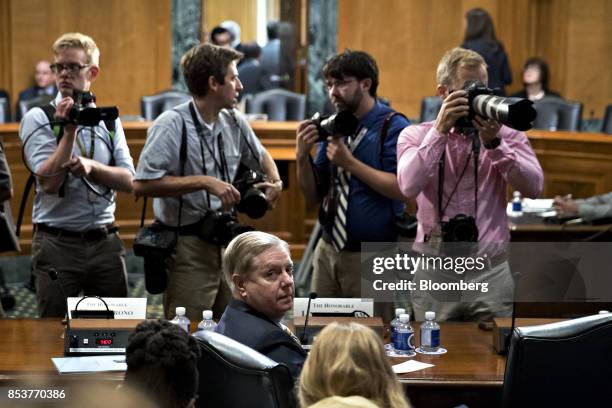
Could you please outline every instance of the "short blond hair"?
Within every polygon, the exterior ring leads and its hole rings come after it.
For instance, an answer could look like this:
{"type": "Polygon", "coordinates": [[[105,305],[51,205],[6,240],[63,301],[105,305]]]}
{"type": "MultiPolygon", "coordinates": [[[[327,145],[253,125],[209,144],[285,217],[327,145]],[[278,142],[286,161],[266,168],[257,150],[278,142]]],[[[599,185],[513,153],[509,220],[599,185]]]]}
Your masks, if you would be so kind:
{"type": "Polygon", "coordinates": [[[479,68],[483,65],[486,69],[487,65],[483,57],[474,51],[458,47],[446,52],[440,61],[437,68],[437,83],[446,86],[451,86],[453,81],[456,77],[457,69],[461,66],[468,68],[479,68]]]}
{"type": "Polygon", "coordinates": [[[238,274],[241,278],[246,279],[253,270],[255,266],[254,258],[271,248],[281,248],[290,254],[289,247],[285,241],[271,234],[260,231],[249,231],[241,234],[235,237],[228,245],[223,253],[222,262],[223,273],[228,285],[233,292],[235,288],[232,278],[233,274],[238,274]]]}
{"type": "Polygon", "coordinates": [[[298,388],[299,401],[302,407],[308,407],[325,398],[333,396],[347,397],[352,396],[362,396],[372,401],[378,406],[388,408],[406,408],[410,407],[402,388],[391,367],[386,356],[381,338],[372,329],[357,323],[340,323],[334,322],[325,327],[316,338],[301,373],[298,388]]]}
{"type": "Polygon", "coordinates": [[[76,32],[71,33],[66,33],[60,36],[53,44],[52,49],[55,55],[57,55],[66,48],[73,48],[82,49],[85,53],[87,59],[86,63],[99,66],[100,51],[94,40],[89,36],[76,32]]]}

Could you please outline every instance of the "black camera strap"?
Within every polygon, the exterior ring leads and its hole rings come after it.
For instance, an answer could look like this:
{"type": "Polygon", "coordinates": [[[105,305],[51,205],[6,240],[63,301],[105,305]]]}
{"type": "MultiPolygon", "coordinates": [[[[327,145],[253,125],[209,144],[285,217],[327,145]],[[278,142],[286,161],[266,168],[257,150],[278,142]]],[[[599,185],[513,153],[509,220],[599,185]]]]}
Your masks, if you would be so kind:
{"type": "MultiPolygon", "coordinates": [[[[185,165],[187,158],[187,137],[186,124],[184,118],[179,114],[180,118],[181,116],[182,124],[181,141],[179,153],[180,167],[180,175],[182,178],[185,174],[185,165]]],[[[176,236],[178,240],[178,234],[181,224],[181,220],[183,203],[183,199],[182,194],[179,198],[178,225],[176,229],[176,236]]],[[[140,228],[143,228],[146,216],[147,198],[145,195],[142,209],[141,216],[140,228]]]]}
{"type": "MultiPolygon", "coordinates": [[[[224,158],[222,157],[223,153],[221,151],[219,152],[220,160],[217,160],[214,151],[214,136],[213,139],[212,148],[205,138],[204,131],[200,123],[195,110],[194,104],[193,102],[189,104],[190,113],[197,133],[200,139],[201,143],[206,147],[212,158],[217,169],[220,174],[222,180],[229,182],[225,177],[227,170],[223,166],[224,158]]],[[[204,153],[201,145],[203,166],[205,172],[205,166],[204,153]]]]}
{"type": "Polygon", "coordinates": [[[237,119],[234,109],[229,109],[228,111],[240,133],[241,137],[244,141],[251,154],[254,159],[258,163],[259,167],[263,170],[263,168],[260,159],[256,154],[254,149],[250,143],[243,129],[240,125],[239,121],[237,119]]]}
{"type": "Polygon", "coordinates": [[[473,157],[474,165],[474,179],[475,183],[474,192],[474,220],[477,216],[478,169],[479,143],[476,147],[476,143],[473,139],[473,148],[469,155],[458,179],[450,194],[446,203],[443,207],[443,199],[444,184],[445,172],[445,167],[446,147],[438,162],[439,173],[438,186],[438,204],[439,222],[442,222],[445,212],[449,205],[459,185],[465,174],[471,158],[473,157]]]}

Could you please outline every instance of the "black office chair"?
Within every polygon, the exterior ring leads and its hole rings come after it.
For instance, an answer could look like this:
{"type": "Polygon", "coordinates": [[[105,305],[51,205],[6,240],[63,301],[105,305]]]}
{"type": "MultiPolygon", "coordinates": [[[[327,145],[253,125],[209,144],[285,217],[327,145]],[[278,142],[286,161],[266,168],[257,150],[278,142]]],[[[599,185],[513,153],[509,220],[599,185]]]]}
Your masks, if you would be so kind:
{"type": "Polygon", "coordinates": [[[178,105],[191,99],[189,94],[179,91],[169,90],[153,95],[141,97],[141,116],[148,121],[153,121],[162,113],[173,108],[178,105]]]}
{"type": "Polygon", "coordinates": [[[289,370],[286,365],[274,361],[249,347],[218,333],[207,331],[199,331],[193,335],[199,344],[202,355],[198,364],[199,374],[199,397],[196,403],[196,407],[252,408],[295,408],[295,399],[293,395],[294,383],[289,370]]]}
{"type": "Polygon", "coordinates": [[[238,67],[239,77],[244,89],[243,88],[242,94],[246,95],[249,94],[255,94],[263,91],[262,80],[262,68],[257,60],[251,60],[245,62],[238,67]]]}
{"type": "Polygon", "coordinates": [[[30,109],[47,104],[54,100],[54,96],[48,95],[40,95],[34,98],[26,100],[19,101],[18,106],[17,115],[16,120],[20,121],[30,109]]]}
{"type": "Polygon", "coordinates": [[[578,131],[580,130],[582,114],[582,104],[578,102],[570,102],[557,97],[545,97],[538,101],[534,102],[534,108],[537,112],[537,116],[534,122],[534,128],[548,130],[559,130],[578,131]]]}
{"type": "Polygon", "coordinates": [[[11,121],[10,112],[10,103],[8,99],[6,98],[0,97],[0,123],[7,123],[11,121]]]}
{"type": "Polygon", "coordinates": [[[438,96],[432,96],[423,98],[421,104],[421,109],[419,121],[421,123],[435,120],[441,107],[442,103],[442,98],[438,96]]]}
{"type": "Polygon", "coordinates": [[[306,105],[306,95],[300,94],[281,89],[272,89],[253,95],[253,97],[246,100],[246,113],[263,113],[268,115],[268,119],[272,121],[297,121],[305,119],[306,105]]]}
{"type": "Polygon", "coordinates": [[[505,374],[503,393],[503,407],[555,407],[612,406],[612,314],[608,313],[545,325],[515,328],[512,336],[505,374]]]}
{"type": "Polygon", "coordinates": [[[606,107],[603,123],[602,131],[603,133],[612,134],[612,104],[606,107]]]}

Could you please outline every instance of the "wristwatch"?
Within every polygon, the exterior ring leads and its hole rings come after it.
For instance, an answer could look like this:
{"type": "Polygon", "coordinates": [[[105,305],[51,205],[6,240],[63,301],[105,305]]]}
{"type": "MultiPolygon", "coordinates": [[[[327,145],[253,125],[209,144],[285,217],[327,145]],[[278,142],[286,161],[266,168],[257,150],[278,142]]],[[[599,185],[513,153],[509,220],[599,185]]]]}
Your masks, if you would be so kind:
{"type": "Polygon", "coordinates": [[[500,145],[501,141],[502,140],[498,137],[495,137],[490,141],[484,144],[484,147],[488,150],[492,150],[496,148],[500,145]]]}

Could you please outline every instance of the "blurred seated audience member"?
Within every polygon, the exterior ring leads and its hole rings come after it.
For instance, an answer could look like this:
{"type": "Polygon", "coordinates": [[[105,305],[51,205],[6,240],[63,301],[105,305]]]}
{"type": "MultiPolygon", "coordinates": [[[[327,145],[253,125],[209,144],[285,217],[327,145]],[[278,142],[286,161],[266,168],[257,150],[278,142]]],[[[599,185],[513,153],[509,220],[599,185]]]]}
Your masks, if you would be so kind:
{"type": "Polygon", "coordinates": [[[197,362],[200,356],[200,350],[194,338],[190,336],[178,326],[164,320],[147,320],[139,324],[130,336],[126,352],[127,370],[125,376],[125,385],[139,391],[148,396],[162,408],[185,408],[194,406],[199,382],[197,366],[197,362]]]}
{"type": "Polygon", "coordinates": [[[542,59],[538,57],[532,57],[527,60],[523,69],[523,81],[524,89],[510,96],[513,97],[525,98],[532,101],[536,101],[542,99],[546,96],[552,96],[561,98],[560,94],[549,89],[549,69],[547,63],[542,59]]]}
{"type": "Polygon", "coordinates": [[[3,89],[0,89],[0,98],[7,98],[5,99],[10,100],[10,97],[7,91],[3,89]]]}
{"type": "MultiPolygon", "coordinates": [[[[36,64],[34,78],[35,85],[26,89],[19,94],[18,102],[35,98],[42,95],[48,95],[53,97],[57,94],[58,90],[55,83],[55,76],[51,69],[49,60],[41,60],[36,64]]],[[[17,108],[16,112],[19,116],[19,109],[17,108]]],[[[16,119],[20,120],[22,118],[19,117],[16,119]]]]}
{"type": "Polygon", "coordinates": [[[243,86],[243,90],[240,95],[247,94],[254,94],[263,90],[261,78],[262,72],[259,59],[261,55],[262,49],[256,42],[242,44],[242,51],[244,55],[238,67],[238,74],[243,86]]]}
{"type": "Polygon", "coordinates": [[[334,322],[325,327],[316,338],[303,368],[298,387],[298,394],[301,407],[324,408],[406,408],[410,406],[404,394],[403,388],[397,379],[387,359],[381,338],[372,329],[357,323],[340,323],[334,322]]]}
{"type": "Polygon", "coordinates": [[[280,66],[281,44],[279,33],[280,26],[279,22],[274,21],[267,24],[267,30],[268,42],[263,46],[260,62],[263,72],[262,74],[266,76],[268,83],[271,77],[280,75],[280,66]]]}
{"type": "Polygon", "coordinates": [[[230,32],[231,36],[231,47],[237,51],[242,52],[241,35],[241,30],[240,25],[236,22],[232,20],[225,20],[219,25],[226,29],[230,32]]]}
{"type": "Polygon", "coordinates": [[[466,27],[464,41],[461,47],[467,49],[475,51],[483,57],[486,63],[488,76],[488,86],[493,89],[498,88],[500,95],[505,95],[505,85],[509,85],[513,82],[507,55],[501,42],[497,39],[492,19],[488,12],[481,8],[472,8],[466,14],[466,27]]]}
{"type": "Polygon", "coordinates": [[[297,338],[281,321],[287,311],[292,309],[294,296],[293,265],[287,243],[275,236],[261,231],[252,231],[238,235],[228,245],[223,255],[223,274],[231,289],[233,298],[220,319],[216,331],[252,348],[277,362],[286,364],[294,378],[298,379],[306,354],[297,338]]]}
{"type": "Polygon", "coordinates": [[[210,42],[214,45],[227,48],[231,48],[232,34],[226,29],[220,26],[216,26],[211,30],[210,35],[210,42]]]}
{"type": "Polygon", "coordinates": [[[612,217],[612,192],[601,195],[599,195],[584,199],[572,199],[571,194],[563,197],[557,196],[554,199],[554,207],[557,213],[560,218],[579,217],[587,221],[589,221],[612,217]]]}

